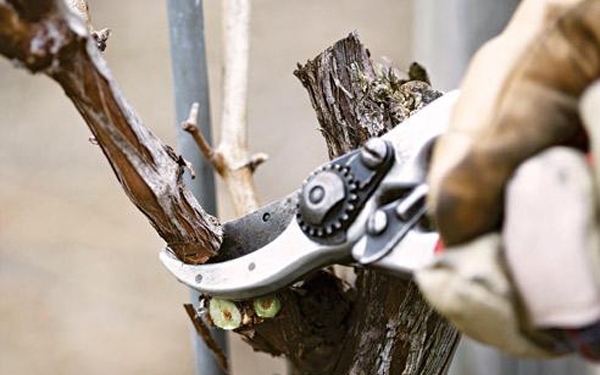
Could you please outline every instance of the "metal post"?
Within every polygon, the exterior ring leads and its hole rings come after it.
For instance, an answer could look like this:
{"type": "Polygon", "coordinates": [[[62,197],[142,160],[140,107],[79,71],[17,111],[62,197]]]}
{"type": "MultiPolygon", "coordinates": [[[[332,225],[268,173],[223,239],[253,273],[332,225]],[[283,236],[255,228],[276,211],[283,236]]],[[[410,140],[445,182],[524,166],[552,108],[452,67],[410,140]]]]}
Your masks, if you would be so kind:
{"type": "Polygon", "coordinates": [[[520,0],[414,0],[414,29],[413,50],[415,59],[427,67],[435,87],[447,91],[457,87],[471,57],[483,43],[499,33],[504,27],[520,0]]]}
{"type": "MultiPolygon", "coordinates": [[[[184,158],[192,163],[196,172],[196,178],[193,182],[188,178],[185,182],[208,213],[216,214],[216,208],[214,173],[212,167],[204,160],[191,136],[182,131],[180,125],[187,118],[191,105],[195,102],[199,102],[199,112],[198,125],[206,139],[211,143],[211,129],[208,80],[204,33],[203,0],[167,0],[174,88],[176,109],[177,140],[178,148],[184,158]]],[[[197,375],[225,375],[219,368],[210,351],[198,337],[194,331],[193,336],[195,355],[195,366],[197,375]]],[[[223,349],[227,351],[227,339],[223,331],[214,331],[213,335],[223,349]]],[[[197,305],[199,295],[195,292],[191,292],[192,304],[197,305]]]]}
{"type": "MultiPolygon", "coordinates": [[[[520,0],[414,0],[414,33],[413,48],[415,59],[428,68],[434,86],[443,90],[448,90],[458,87],[470,59],[474,53],[483,43],[499,33],[504,27],[520,0]]],[[[573,357],[550,361],[526,360],[505,355],[491,348],[477,343],[467,338],[463,338],[448,374],[463,375],[539,375],[543,374],[560,375],[581,375],[589,373],[585,362],[579,358],[573,357]]]]}

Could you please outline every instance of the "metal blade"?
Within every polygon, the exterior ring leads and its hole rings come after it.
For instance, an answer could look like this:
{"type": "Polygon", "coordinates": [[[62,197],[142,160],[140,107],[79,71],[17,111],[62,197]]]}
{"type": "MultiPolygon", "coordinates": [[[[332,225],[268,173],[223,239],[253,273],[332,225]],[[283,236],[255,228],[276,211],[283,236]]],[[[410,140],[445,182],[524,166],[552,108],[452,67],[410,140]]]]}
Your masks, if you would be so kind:
{"type": "Polygon", "coordinates": [[[160,260],[171,273],[182,283],[200,292],[224,298],[239,299],[251,298],[267,294],[292,283],[301,277],[314,270],[333,263],[339,262],[348,257],[349,244],[344,244],[337,246],[326,246],[315,243],[304,235],[295,220],[292,220],[283,232],[271,242],[268,243],[259,250],[225,262],[199,265],[191,265],[183,263],[178,259],[167,248],[160,253],[160,260]]]}
{"type": "Polygon", "coordinates": [[[238,258],[253,252],[265,246],[279,236],[291,222],[294,217],[298,200],[298,192],[294,192],[288,196],[265,206],[238,219],[225,223],[223,228],[224,232],[224,238],[218,255],[212,258],[208,263],[216,263],[238,258]]]}
{"type": "MultiPolygon", "coordinates": [[[[199,292],[225,298],[237,299],[252,298],[272,292],[292,283],[308,273],[324,266],[349,260],[351,247],[364,236],[368,219],[377,209],[385,192],[393,191],[399,186],[415,186],[424,182],[427,171],[428,145],[445,130],[450,112],[458,95],[450,92],[437,100],[382,137],[392,143],[395,150],[395,162],[371,197],[365,202],[358,215],[347,229],[345,240],[336,245],[331,243],[315,241],[305,235],[295,218],[298,192],[241,218],[224,225],[225,236],[219,255],[206,264],[200,265],[185,264],[176,258],[168,248],[160,253],[161,262],[181,282],[199,292]]],[[[437,234],[433,233],[426,234],[409,231],[405,239],[387,255],[371,264],[400,272],[408,272],[432,256],[437,234]]]]}

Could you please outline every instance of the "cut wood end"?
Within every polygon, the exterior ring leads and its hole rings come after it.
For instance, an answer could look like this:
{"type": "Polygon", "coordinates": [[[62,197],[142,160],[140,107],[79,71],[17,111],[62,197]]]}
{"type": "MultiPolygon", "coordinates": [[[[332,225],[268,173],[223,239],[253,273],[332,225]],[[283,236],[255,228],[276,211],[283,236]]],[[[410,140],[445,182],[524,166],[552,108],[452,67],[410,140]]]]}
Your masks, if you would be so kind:
{"type": "Polygon", "coordinates": [[[188,117],[187,122],[187,123],[195,125],[197,125],[197,121],[199,112],[199,104],[198,102],[194,102],[191,106],[188,117]]]}

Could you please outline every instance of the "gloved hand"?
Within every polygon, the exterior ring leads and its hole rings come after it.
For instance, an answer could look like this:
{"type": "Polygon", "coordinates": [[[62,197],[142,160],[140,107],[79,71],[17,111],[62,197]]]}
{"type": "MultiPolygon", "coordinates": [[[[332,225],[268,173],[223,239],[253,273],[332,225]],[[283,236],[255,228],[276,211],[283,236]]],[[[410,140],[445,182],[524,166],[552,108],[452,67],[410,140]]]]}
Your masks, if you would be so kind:
{"type": "Polygon", "coordinates": [[[431,265],[416,273],[416,280],[424,295],[436,309],[446,316],[464,333],[479,341],[496,346],[513,355],[540,357],[560,354],[575,350],[547,330],[559,327],[577,327],[586,326],[600,319],[600,289],[591,263],[598,258],[599,240],[595,205],[589,204],[597,199],[592,177],[584,154],[577,150],[565,147],[553,147],[528,160],[519,167],[507,186],[506,213],[502,232],[483,235],[467,243],[450,247],[431,265]]]}
{"type": "Polygon", "coordinates": [[[440,231],[447,245],[461,244],[482,234],[498,229],[502,215],[504,186],[518,165],[530,157],[551,146],[577,142],[582,134],[582,126],[578,112],[579,99],[585,89],[600,75],[600,4],[597,0],[525,0],[521,4],[504,32],[484,46],[474,57],[461,88],[462,92],[451,119],[450,129],[436,144],[430,178],[430,204],[440,231]]]}
{"type": "MultiPolygon", "coordinates": [[[[579,328],[600,319],[600,289],[592,267],[598,253],[595,198],[585,162],[570,151],[561,150],[540,156],[518,173],[513,184],[514,193],[506,190],[509,179],[525,160],[552,146],[569,145],[585,148],[585,136],[578,108],[582,94],[600,74],[600,0],[524,0],[504,32],[481,49],[474,58],[462,85],[462,93],[453,114],[449,131],[436,144],[430,174],[430,207],[443,239],[449,248],[436,263],[416,275],[417,282],[429,302],[468,335],[517,355],[541,356],[557,354],[571,349],[559,345],[551,333],[555,323],[570,321],[567,328],[579,328]],[[583,267],[582,276],[574,285],[587,281],[585,296],[575,308],[580,315],[562,312],[545,323],[536,309],[548,301],[531,296],[530,278],[519,259],[524,250],[520,241],[529,237],[527,232],[518,229],[529,228],[543,238],[544,231],[554,228],[565,242],[583,244],[573,256],[565,255],[565,249],[547,240],[559,255],[571,261],[565,267],[583,267]],[[556,202],[550,202],[547,212],[569,224],[571,218],[579,219],[579,231],[561,231],[561,220],[544,226],[537,225],[546,218],[531,216],[529,220],[516,214],[517,208],[527,202],[519,190],[536,182],[529,177],[542,168],[548,173],[549,186],[539,183],[538,194],[531,197],[533,212],[545,207],[539,204],[552,193],[561,198],[562,211],[553,211],[556,202]],[[576,176],[567,187],[551,192],[565,167],[576,176]],[[505,220],[503,234],[499,233],[503,216],[505,220]]],[[[587,114],[600,108],[600,88],[594,87],[585,102],[584,113],[588,125],[600,133],[600,114],[587,114]]],[[[553,268],[547,264],[527,264],[539,275],[553,268]]],[[[595,154],[600,136],[590,131],[591,147],[595,154]]],[[[545,274],[543,280],[557,281],[554,274],[545,274]]],[[[557,307],[569,305],[569,300],[557,303],[557,307]]],[[[546,289],[543,294],[552,295],[553,289],[546,289]]],[[[531,253],[533,260],[540,251],[531,253]]]]}

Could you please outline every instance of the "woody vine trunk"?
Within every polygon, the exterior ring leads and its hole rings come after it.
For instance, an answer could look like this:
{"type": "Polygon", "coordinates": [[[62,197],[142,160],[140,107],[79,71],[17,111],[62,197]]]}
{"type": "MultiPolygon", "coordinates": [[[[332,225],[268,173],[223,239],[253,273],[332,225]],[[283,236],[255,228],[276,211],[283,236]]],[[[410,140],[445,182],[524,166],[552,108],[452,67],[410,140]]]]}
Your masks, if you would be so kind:
{"type": "MultiPolygon", "coordinates": [[[[424,302],[415,285],[410,281],[387,276],[377,271],[358,269],[354,288],[350,294],[350,310],[345,324],[347,330],[341,343],[340,355],[332,374],[443,374],[447,371],[458,337],[456,331],[424,302]]],[[[368,52],[358,39],[357,34],[351,34],[314,59],[299,67],[295,73],[307,90],[327,144],[330,158],[359,147],[371,137],[380,135],[394,126],[402,126],[401,121],[441,95],[429,86],[427,75],[417,64],[412,65],[407,79],[403,79],[390,67],[375,69],[368,52]]]]}
{"type": "MultiPolygon", "coordinates": [[[[58,83],[86,121],[125,192],[178,257],[189,263],[201,263],[216,254],[222,239],[222,228],[215,219],[207,215],[184,185],[181,177],[186,165],[182,158],[150,132],[123,97],[82,20],[67,10],[62,0],[0,0],[0,53],[30,71],[44,73],[58,83]]],[[[458,337],[451,327],[425,304],[414,285],[410,281],[394,279],[374,271],[358,270],[355,282],[350,286],[328,269],[311,274],[301,285],[281,291],[280,296],[284,307],[276,318],[267,320],[253,319],[238,330],[254,348],[278,355],[286,355],[294,365],[298,374],[445,374],[458,337]]],[[[376,72],[366,50],[354,33],[297,70],[296,74],[308,91],[332,157],[358,147],[370,137],[381,134],[439,95],[424,82],[426,76],[414,74],[407,80],[400,80],[392,71],[376,72]]]]}
{"type": "MultiPolygon", "coordinates": [[[[277,355],[285,355],[295,367],[294,374],[360,375],[365,374],[390,375],[394,374],[435,375],[447,372],[458,338],[455,329],[427,305],[411,281],[388,276],[376,271],[358,269],[356,280],[350,282],[336,275],[336,270],[326,269],[315,273],[293,287],[278,292],[284,307],[276,318],[267,320],[256,319],[236,330],[257,350],[277,355]]],[[[375,69],[368,52],[360,42],[356,34],[351,34],[303,66],[299,66],[295,73],[308,92],[328,148],[331,159],[360,146],[370,138],[382,134],[394,126],[402,126],[402,121],[442,94],[429,86],[426,72],[419,65],[413,64],[406,79],[399,78],[402,74],[389,67],[375,69]]],[[[244,306],[243,311],[248,312],[249,308],[244,306]]]]}

